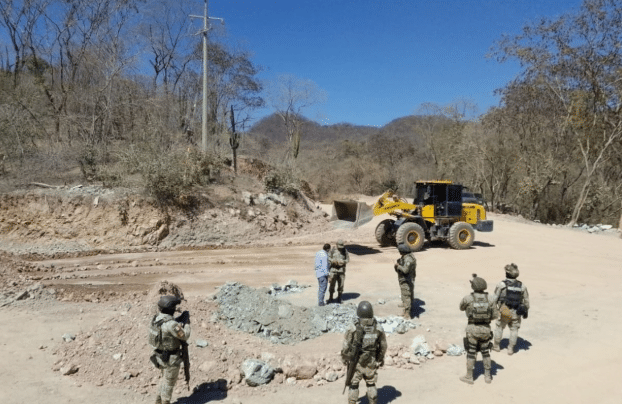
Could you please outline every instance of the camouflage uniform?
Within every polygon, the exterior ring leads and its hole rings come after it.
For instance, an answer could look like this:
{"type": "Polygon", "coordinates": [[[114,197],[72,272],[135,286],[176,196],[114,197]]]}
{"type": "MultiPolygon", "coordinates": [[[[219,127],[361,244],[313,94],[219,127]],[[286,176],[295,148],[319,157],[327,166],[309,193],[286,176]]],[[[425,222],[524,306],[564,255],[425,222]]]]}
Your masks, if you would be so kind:
{"type": "Polygon", "coordinates": [[[414,283],[416,275],[416,259],[413,253],[408,253],[402,255],[394,266],[395,271],[398,275],[398,282],[400,286],[402,305],[404,309],[403,316],[409,319],[411,318],[411,307],[414,294],[414,283]]]}
{"type": "Polygon", "coordinates": [[[527,288],[519,281],[515,278],[519,275],[518,267],[514,264],[506,265],[506,279],[502,281],[496,286],[494,298],[495,303],[501,314],[499,319],[496,322],[496,328],[494,338],[494,344],[492,349],[498,352],[500,351],[500,343],[504,328],[509,325],[510,332],[508,348],[508,355],[512,355],[518,338],[518,331],[521,325],[521,318],[526,316],[529,309],[529,296],[527,288]]]}
{"type": "Polygon", "coordinates": [[[329,300],[333,300],[333,296],[335,289],[335,283],[337,283],[337,290],[338,294],[337,298],[337,302],[341,303],[341,299],[344,288],[345,280],[346,265],[349,261],[349,254],[345,247],[343,241],[339,240],[337,243],[337,247],[333,247],[329,253],[328,257],[329,257],[330,268],[329,275],[329,293],[330,295],[329,300]]]}
{"type": "Polygon", "coordinates": [[[343,361],[347,363],[353,358],[353,354],[358,348],[359,356],[358,360],[355,366],[354,374],[350,382],[348,396],[348,404],[354,404],[357,402],[359,393],[359,383],[364,379],[367,387],[367,395],[369,404],[377,404],[377,399],[378,395],[376,386],[378,375],[376,370],[384,364],[384,358],[387,348],[386,336],[382,328],[377,323],[374,317],[371,318],[358,318],[347,330],[345,336],[341,353],[343,361]]]}
{"type": "Polygon", "coordinates": [[[473,371],[475,364],[478,351],[482,353],[483,364],[486,384],[492,382],[490,349],[492,337],[490,322],[498,316],[498,312],[494,303],[494,297],[490,296],[485,292],[486,286],[485,281],[481,278],[474,277],[472,283],[474,292],[464,297],[460,303],[459,307],[461,311],[464,311],[468,319],[468,324],[466,328],[465,348],[467,351],[467,371],[466,376],[459,378],[466,383],[473,384],[473,371]]]}
{"type": "Polygon", "coordinates": [[[156,399],[156,403],[170,404],[174,387],[178,378],[182,360],[180,349],[181,349],[181,341],[186,341],[190,337],[191,329],[189,324],[182,324],[176,321],[171,314],[160,313],[152,319],[150,326],[150,344],[154,350],[154,354],[158,367],[161,371],[162,378],[156,399]],[[154,334],[161,333],[160,343],[154,344],[154,334]]]}

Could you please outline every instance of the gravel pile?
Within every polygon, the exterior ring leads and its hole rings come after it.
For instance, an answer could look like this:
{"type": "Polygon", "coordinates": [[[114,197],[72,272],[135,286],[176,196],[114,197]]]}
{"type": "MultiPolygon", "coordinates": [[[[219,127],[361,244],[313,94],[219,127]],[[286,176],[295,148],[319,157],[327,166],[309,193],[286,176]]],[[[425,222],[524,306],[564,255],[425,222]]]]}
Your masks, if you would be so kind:
{"type": "Polygon", "coordinates": [[[215,297],[219,307],[215,315],[218,320],[224,323],[230,328],[244,332],[267,339],[276,344],[292,344],[317,337],[327,332],[344,332],[347,328],[356,318],[356,307],[353,303],[343,305],[331,304],[321,307],[308,308],[295,306],[288,302],[276,299],[269,288],[254,289],[236,282],[230,282],[222,286],[215,297]]]}

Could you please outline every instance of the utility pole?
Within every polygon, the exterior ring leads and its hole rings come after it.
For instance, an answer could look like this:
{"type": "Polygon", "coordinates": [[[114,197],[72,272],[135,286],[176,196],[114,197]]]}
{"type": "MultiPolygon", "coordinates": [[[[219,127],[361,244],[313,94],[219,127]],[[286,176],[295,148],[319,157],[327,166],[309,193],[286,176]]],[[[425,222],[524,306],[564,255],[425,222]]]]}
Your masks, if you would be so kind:
{"type": "Polygon", "coordinates": [[[203,29],[197,33],[202,33],[203,37],[203,95],[202,118],[202,138],[201,149],[204,154],[207,150],[207,78],[207,69],[208,65],[207,46],[207,35],[209,28],[208,20],[211,19],[216,20],[220,20],[222,25],[224,25],[224,19],[220,18],[210,17],[208,15],[208,0],[205,0],[204,7],[204,16],[192,15],[189,16],[193,18],[203,18],[203,29]]]}

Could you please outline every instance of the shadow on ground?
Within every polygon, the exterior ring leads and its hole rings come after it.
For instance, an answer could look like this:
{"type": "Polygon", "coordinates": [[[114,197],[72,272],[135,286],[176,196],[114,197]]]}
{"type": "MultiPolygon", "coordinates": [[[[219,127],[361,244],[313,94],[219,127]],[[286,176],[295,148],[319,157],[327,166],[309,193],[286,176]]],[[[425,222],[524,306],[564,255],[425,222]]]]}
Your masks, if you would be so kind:
{"type": "MultiPolygon", "coordinates": [[[[517,341],[515,348],[515,354],[520,351],[525,351],[529,350],[532,344],[528,341],[518,336],[517,341]]],[[[509,339],[507,338],[503,338],[500,343],[500,347],[502,350],[507,348],[509,344],[509,339]]]]}
{"type": "MultiPolygon", "coordinates": [[[[392,386],[384,386],[378,389],[378,397],[377,404],[387,404],[392,402],[398,397],[402,396],[401,392],[397,390],[392,386]]],[[[369,401],[366,395],[365,384],[361,383],[362,386],[360,388],[359,393],[364,395],[357,401],[361,404],[369,404],[369,401]]]]}
{"type": "MultiPolygon", "coordinates": [[[[484,375],[484,371],[483,362],[482,360],[478,360],[475,365],[473,373],[473,377],[475,381],[477,381],[479,377],[484,375]]],[[[497,374],[498,370],[504,369],[504,367],[498,364],[496,361],[492,360],[491,363],[491,376],[494,378],[497,374]]],[[[466,360],[465,362],[465,373],[466,371],[466,360]]]]}
{"type": "Polygon", "coordinates": [[[425,306],[425,301],[423,301],[417,298],[416,298],[412,300],[411,308],[411,312],[410,310],[411,317],[416,318],[414,317],[419,318],[421,314],[425,312],[426,310],[421,306],[425,306]]]}
{"type": "Polygon", "coordinates": [[[352,254],[359,255],[365,255],[376,254],[381,253],[381,250],[362,245],[356,244],[347,244],[346,247],[347,251],[352,254]]]}
{"type": "Polygon", "coordinates": [[[223,378],[216,381],[211,383],[203,383],[195,388],[190,396],[178,398],[175,404],[205,404],[209,402],[223,401],[227,396],[226,386],[227,382],[223,378]]]}

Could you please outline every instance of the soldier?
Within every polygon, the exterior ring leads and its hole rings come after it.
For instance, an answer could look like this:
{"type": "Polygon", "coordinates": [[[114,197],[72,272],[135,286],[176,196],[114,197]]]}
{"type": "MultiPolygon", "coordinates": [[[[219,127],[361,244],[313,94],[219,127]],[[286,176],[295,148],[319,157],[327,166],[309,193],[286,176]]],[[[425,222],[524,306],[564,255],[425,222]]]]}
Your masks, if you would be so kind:
{"type": "Polygon", "coordinates": [[[505,266],[506,279],[500,282],[496,287],[494,298],[496,306],[500,312],[500,317],[496,322],[496,328],[494,338],[493,350],[499,353],[503,331],[506,326],[509,326],[510,332],[507,355],[512,355],[518,338],[518,333],[521,323],[521,318],[527,318],[529,307],[529,297],[527,289],[521,282],[516,279],[519,275],[519,271],[517,265],[513,263],[505,266]]]}
{"type": "Polygon", "coordinates": [[[399,307],[403,307],[403,317],[406,319],[411,319],[411,306],[414,294],[414,282],[416,275],[416,259],[414,255],[404,243],[397,246],[401,256],[393,267],[398,275],[398,281],[400,286],[402,303],[397,306],[399,307]]]}
{"type": "Polygon", "coordinates": [[[387,348],[386,335],[373,316],[373,307],[368,301],[363,301],[358,304],[357,313],[358,319],[350,326],[346,332],[341,353],[342,359],[347,366],[345,385],[349,386],[348,399],[348,404],[353,404],[357,402],[359,393],[358,388],[361,380],[364,379],[367,387],[367,396],[369,404],[377,404],[378,395],[376,386],[377,378],[377,369],[384,365],[384,358],[387,348]]]}
{"type": "Polygon", "coordinates": [[[181,365],[184,360],[182,357],[182,344],[185,344],[190,335],[191,331],[189,321],[189,315],[187,311],[177,318],[173,318],[177,305],[182,302],[178,297],[172,296],[162,296],[158,302],[158,306],[160,313],[154,316],[150,323],[149,342],[154,350],[151,360],[157,368],[162,371],[162,378],[156,399],[156,404],[170,404],[173,390],[178,377],[181,365]]]}
{"type": "Polygon", "coordinates": [[[492,379],[491,372],[491,364],[490,349],[492,334],[490,322],[499,315],[494,303],[494,297],[489,297],[486,291],[487,286],[486,281],[473,273],[473,278],[470,282],[474,292],[464,297],[460,303],[459,309],[465,312],[468,318],[468,324],[466,328],[465,348],[467,352],[467,374],[459,379],[467,384],[474,384],[473,373],[478,351],[482,353],[485,381],[487,383],[491,383],[492,379]]]}
{"type": "Polygon", "coordinates": [[[329,254],[330,271],[329,274],[329,285],[330,283],[329,292],[330,294],[329,301],[333,301],[333,296],[335,289],[335,283],[337,283],[337,290],[338,294],[337,299],[337,303],[341,303],[342,299],[342,294],[344,289],[345,279],[346,265],[349,261],[349,254],[345,247],[344,240],[338,240],[336,247],[332,248],[329,254]]]}

